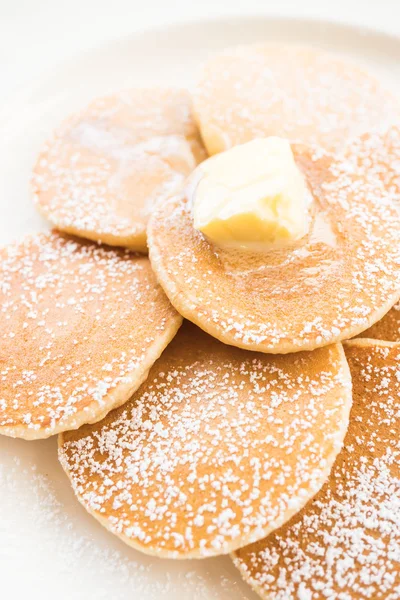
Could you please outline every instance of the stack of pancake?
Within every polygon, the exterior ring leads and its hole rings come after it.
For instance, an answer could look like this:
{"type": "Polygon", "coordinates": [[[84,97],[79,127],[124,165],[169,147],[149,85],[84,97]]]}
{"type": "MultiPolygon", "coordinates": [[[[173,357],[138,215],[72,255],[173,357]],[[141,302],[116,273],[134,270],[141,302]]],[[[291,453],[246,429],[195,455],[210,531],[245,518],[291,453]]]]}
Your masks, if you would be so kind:
{"type": "Polygon", "coordinates": [[[32,174],[33,202],[55,229],[47,234],[36,234],[0,250],[0,433],[32,440],[59,434],[59,458],[79,501],[99,522],[130,545],[146,553],[169,558],[199,558],[231,553],[235,564],[260,597],[272,600],[400,599],[400,273],[400,102],[380,82],[357,66],[315,48],[261,44],[225,50],[204,64],[195,90],[135,89],[97,100],[61,125],[40,153],[32,174]],[[256,138],[274,135],[288,139],[318,210],[308,234],[293,247],[250,252],[218,248],[195,229],[186,179],[206,157],[256,138]]]}

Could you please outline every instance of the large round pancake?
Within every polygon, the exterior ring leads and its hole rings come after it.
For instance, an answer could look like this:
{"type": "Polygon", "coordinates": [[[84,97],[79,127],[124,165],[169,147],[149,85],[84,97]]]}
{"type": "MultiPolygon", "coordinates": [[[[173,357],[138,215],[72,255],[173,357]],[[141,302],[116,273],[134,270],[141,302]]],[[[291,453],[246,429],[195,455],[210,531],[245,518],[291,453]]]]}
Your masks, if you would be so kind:
{"type": "Polygon", "coordinates": [[[311,502],[287,524],[264,540],[235,552],[234,561],[244,577],[263,599],[274,600],[299,599],[313,600],[334,599],[338,600],[367,599],[397,600],[400,596],[399,550],[400,546],[400,447],[399,443],[400,393],[399,369],[400,365],[400,345],[370,340],[356,340],[344,344],[353,380],[353,405],[350,416],[350,422],[343,449],[337,458],[327,482],[311,502]]]}
{"type": "Polygon", "coordinates": [[[80,242],[54,233],[33,236],[0,251],[0,381],[0,433],[27,439],[41,438],[103,418],[109,410],[124,403],[147,376],[149,369],[178,330],[182,320],[171,305],[156,281],[147,257],[80,242]]]}
{"type": "Polygon", "coordinates": [[[182,315],[225,343],[252,350],[273,353],[282,353],[313,349],[357,335],[377,321],[396,303],[400,296],[400,216],[391,191],[382,184],[382,173],[387,165],[374,162],[374,152],[370,151],[369,162],[356,170],[349,155],[335,157],[301,146],[293,146],[297,164],[304,174],[315,201],[316,213],[310,233],[295,246],[260,254],[242,253],[218,249],[207,241],[203,235],[194,229],[190,194],[185,188],[157,206],[149,222],[148,235],[150,258],[158,279],[173,304],[182,315]]]}
{"type": "Polygon", "coordinates": [[[259,137],[275,135],[288,138],[293,142],[319,145],[330,151],[340,150],[349,138],[377,129],[384,129],[392,122],[399,119],[399,101],[376,78],[348,60],[312,47],[270,43],[264,43],[226,49],[221,53],[209,59],[202,69],[194,95],[195,114],[208,152],[213,154],[259,137]]]}
{"type": "Polygon", "coordinates": [[[41,152],[35,165],[32,183],[35,203],[38,209],[60,230],[96,241],[146,252],[146,228],[148,216],[154,202],[165,197],[186,177],[206,155],[191,114],[191,102],[188,92],[181,90],[150,88],[126,91],[96,100],[78,114],[65,121],[41,152]]]}
{"type": "Polygon", "coordinates": [[[102,422],[59,436],[59,457],[79,500],[96,519],[130,545],[148,554],[176,558],[202,557],[226,553],[264,535],[282,524],[311,498],[325,481],[345,435],[351,401],[351,379],[341,345],[333,345],[317,351],[288,357],[251,353],[222,344],[187,322],[150,371],[149,377],[126,405],[109,414],[102,422]]]}

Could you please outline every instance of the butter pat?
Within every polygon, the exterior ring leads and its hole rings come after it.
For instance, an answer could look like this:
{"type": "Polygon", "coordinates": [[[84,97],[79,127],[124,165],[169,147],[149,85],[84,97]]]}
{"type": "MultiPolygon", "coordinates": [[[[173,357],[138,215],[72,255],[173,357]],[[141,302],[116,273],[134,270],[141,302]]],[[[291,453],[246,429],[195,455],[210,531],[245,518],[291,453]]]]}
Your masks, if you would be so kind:
{"type": "Polygon", "coordinates": [[[303,176],[296,164],[289,142],[279,137],[269,137],[252,141],[211,157],[197,168],[195,178],[197,183],[193,192],[193,211],[194,227],[216,245],[243,248],[267,250],[292,244],[306,235],[309,229],[311,196],[303,176]]]}

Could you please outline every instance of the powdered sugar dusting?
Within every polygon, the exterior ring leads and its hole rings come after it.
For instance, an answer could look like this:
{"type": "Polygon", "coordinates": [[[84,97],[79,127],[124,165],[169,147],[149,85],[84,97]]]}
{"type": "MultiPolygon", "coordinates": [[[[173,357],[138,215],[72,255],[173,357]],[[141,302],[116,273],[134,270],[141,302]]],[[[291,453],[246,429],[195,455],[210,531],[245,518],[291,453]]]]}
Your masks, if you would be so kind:
{"type": "Polygon", "coordinates": [[[251,540],[258,539],[281,524],[302,506],[320,487],[341,445],[347,423],[350,400],[350,380],[340,347],[335,346],[289,358],[252,354],[222,345],[194,327],[186,324],[153,368],[147,381],[125,406],[109,415],[102,423],[62,435],[59,457],[81,502],[112,531],[129,543],[149,553],[173,557],[206,556],[225,553],[251,540]]]}
{"type": "Polygon", "coordinates": [[[225,600],[249,600],[255,598],[249,587],[236,576],[234,568],[227,557],[214,561],[189,562],[161,561],[148,557],[128,547],[100,527],[77,503],[67,479],[58,464],[55,438],[27,445],[22,441],[0,438],[1,465],[0,470],[0,527],[2,543],[7,550],[2,556],[2,589],[19,597],[29,596],[37,588],[45,598],[55,589],[57,594],[64,589],[75,600],[83,600],[93,595],[100,600],[137,600],[173,600],[177,598],[199,600],[209,597],[225,600]],[[24,577],[20,577],[23,564],[24,577]]]}
{"type": "Polygon", "coordinates": [[[207,148],[211,154],[262,136],[276,135],[289,138],[292,142],[321,145],[324,149],[336,151],[343,148],[349,138],[376,130],[384,130],[394,122],[399,122],[400,110],[398,99],[373,76],[351,62],[313,47],[268,43],[228,48],[204,64],[194,96],[195,110],[207,148]]]}
{"type": "Polygon", "coordinates": [[[187,93],[179,90],[139,89],[96,100],[86,109],[63,124],[41,152],[34,171],[33,182],[34,199],[37,206],[52,223],[60,229],[104,242],[145,250],[145,232],[148,215],[154,203],[169,195],[195,167],[199,159],[201,148],[191,116],[190,99],[187,93]]]}
{"type": "Polygon", "coordinates": [[[273,600],[283,600],[289,597],[312,600],[323,598],[331,600],[351,600],[355,598],[397,600],[400,596],[400,448],[399,440],[400,345],[359,341],[348,344],[346,351],[353,377],[354,391],[354,402],[344,448],[338,457],[327,483],[311,503],[284,528],[258,544],[238,551],[235,562],[245,577],[259,592],[261,596],[273,600]]]}
{"type": "Polygon", "coordinates": [[[400,303],[398,303],[380,320],[370,328],[363,332],[359,337],[369,338],[383,340],[394,342],[400,342],[400,303]]]}
{"type": "Polygon", "coordinates": [[[83,243],[55,234],[39,234],[1,250],[0,274],[1,357],[0,366],[0,426],[4,433],[25,437],[43,437],[67,427],[71,428],[103,416],[108,410],[124,401],[141,382],[154,361],[174,334],[181,321],[156,282],[147,258],[83,243]]]}
{"type": "Polygon", "coordinates": [[[338,157],[329,156],[322,151],[295,146],[296,159],[313,194],[317,213],[332,233],[327,238],[315,232],[316,220],[310,234],[291,250],[244,256],[217,250],[193,227],[191,206],[184,190],[157,208],[148,226],[150,258],[159,279],[172,302],[183,315],[223,341],[249,349],[270,352],[288,352],[304,349],[310,349],[353,336],[367,328],[387,312],[400,296],[400,190],[395,185],[387,186],[386,180],[396,176],[396,163],[392,161],[394,148],[400,153],[400,138],[393,135],[391,149],[386,142],[386,137],[373,136],[365,143],[363,160],[357,162],[358,143],[338,157]]]}

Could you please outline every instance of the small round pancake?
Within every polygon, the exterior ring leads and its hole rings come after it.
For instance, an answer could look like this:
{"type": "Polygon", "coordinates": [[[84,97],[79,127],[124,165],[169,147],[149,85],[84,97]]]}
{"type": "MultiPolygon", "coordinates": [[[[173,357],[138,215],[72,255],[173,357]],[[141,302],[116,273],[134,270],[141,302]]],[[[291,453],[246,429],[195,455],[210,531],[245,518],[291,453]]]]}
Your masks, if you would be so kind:
{"type": "Polygon", "coordinates": [[[22,242],[0,250],[0,433],[27,439],[45,438],[55,433],[101,419],[111,410],[126,401],[147,376],[149,369],[176,333],[182,321],[156,282],[147,257],[81,242],[53,233],[28,237],[22,242]]]}
{"type": "Polygon", "coordinates": [[[77,115],[67,119],[43,149],[34,168],[33,183],[34,202],[39,210],[59,230],[93,240],[146,252],[146,228],[148,216],[154,203],[169,194],[206,156],[191,114],[191,101],[187,91],[155,88],[133,90],[98,99],[77,115]]]}
{"type": "Polygon", "coordinates": [[[251,540],[259,539],[282,524],[295,513],[321,488],[341,447],[347,426],[351,399],[351,379],[341,345],[333,345],[318,351],[288,357],[249,353],[220,343],[186,321],[174,340],[153,367],[147,380],[126,405],[111,413],[100,423],[62,434],[59,439],[59,458],[70,479],[79,500],[96,519],[128,544],[148,554],[174,558],[203,557],[227,553],[251,540]]]}
{"type": "Polygon", "coordinates": [[[285,600],[289,598],[304,600],[331,600],[373,599],[397,600],[400,596],[400,450],[399,437],[400,415],[400,345],[370,340],[356,340],[344,344],[353,380],[353,405],[350,416],[350,423],[343,449],[337,458],[327,482],[311,502],[285,526],[262,541],[235,552],[234,562],[247,582],[266,600],[285,600]]]}
{"type": "Polygon", "coordinates": [[[284,353],[312,349],[355,336],[380,319],[400,298],[400,215],[391,192],[382,184],[382,171],[387,165],[374,164],[374,154],[371,148],[369,162],[354,170],[349,156],[332,157],[319,150],[308,149],[303,146],[293,146],[297,164],[303,173],[315,201],[315,215],[309,234],[293,247],[258,254],[219,249],[208,242],[203,235],[194,229],[189,190],[192,184],[157,206],[149,222],[148,235],[151,262],[158,279],[173,304],[182,315],[225,343],[251,350],[273,353],[284,353]]]}
{"type": "Polygon", "coordinates": [[[213,154],[259,137],[274,136],[286,137],[293,142],[319,145],[330,152],[341,149],[348,139],[376,129],[384,129],[394,121],[400,120],[399,101],[373,76],[347,60],[314,47],[267,43],[230,48],[211,58],[203,67],[194,96],[194,110],[208,153],[213,154]]]}

